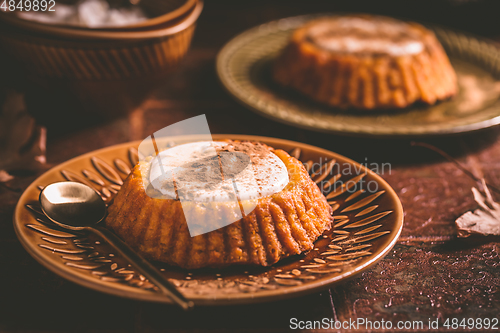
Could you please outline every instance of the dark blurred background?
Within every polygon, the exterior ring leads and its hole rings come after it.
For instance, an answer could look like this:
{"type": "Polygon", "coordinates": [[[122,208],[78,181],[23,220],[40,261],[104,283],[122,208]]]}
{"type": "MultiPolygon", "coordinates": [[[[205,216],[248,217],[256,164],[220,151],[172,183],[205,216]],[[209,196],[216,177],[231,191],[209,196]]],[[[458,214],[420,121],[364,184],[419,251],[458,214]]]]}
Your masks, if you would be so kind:
{"type": "MultiPolygon", "coordinates": [[[[16,59],[10,59],[0,50],[0,95],[9,87],[24,93],[28,111],[36,116],[38,122],[48,128],[48,143],[66,137],[70,140],[79,140],[66,135],[83,130],[78,138],[88,136],[102,126],[105,137],[100,136],[82,152],[118,141],[124,142],[133,139],[140,139],[143,132],[133,134],[123,132],[117,140],[107,139],[106,123],[111,123],[111,128],[120,127],[122,122],[134,123],[136,118],[129,114],[142,108],[140,119],[144,116],[145,131],[152,131],[189,116],[206,113],[213,133],[233,133],[265,135],[299,140],[313,144],[319,144],[327,148],[325,142],[346,141],[343,137],[323,135],[266,120],[236,103],[222,88],[215,73],[215,57],[226,42],[247,29],[272,20],[298,15],[317,13],[360,12],[378,14],[441,25],[492,39],[500,44],[500,0],[341,0],[271,0],[236,1],[232,0],[206,0],[203,11],[199,19],[190,51],[171,75],[157,85],[150,95],[152,102],[141,105],[144,99],[140,97],[126,109],[113,110],[111,119],[104,113],[82,108],[81,104],[68,94],[42,87],[27,79],[21,67],[16,64],[16,59]],[[260,123],[260,128],[250,128],[249,123],[260,123]],[[162,120],[148,124],[152,116],[162,120]],[[236,124],[231,130],[225,124],[229,122],[236,124]],[[161,103],[153,102],[160,99],[161,103]]],[[[410,143],[405,140],[377,140],[373,145],[391,147],[375,150],[376,158],[383,160],[392,159],[394,149],[404,155],[410,143]]],[[[357,149],[367,145],[367,140],[350,138],[350,147],[338,146],[328,147],[353,158],[371,155],[372,149],[357,149]]],[[[495,141],[498,131],[493,130],[465,137],[465,141],[474,142],[474,149],[481,149],[495,141]]],[[[454,155],[456,138],[451,137],[432,142],[449,147],[447,151],[454,155]]],[[[410,164],[422,159],[411,152],[403,158],[398,158],[398,162],[405,161],[410,164]]],[[[71,150],[61,155],[58,162],[77,155],[77,151],[71,150]]],[[[464,152],[457,147],[457,154],[464,152]]],[[[427,157],[436,155],[430,152],[427,157]]],[[[117,99],[123,98],[118,94],[117,99]]]]}
{"type": "MultiPolygon", "coordinates": [[[[301,0],[259,0],[245,1],[223,0],[207,0],[201,16],[198,22],[192,48],[220,48],[235,35],[257,24],[284,17],[314,13],[341,12],[362,12],[392,16],[406,20],[412,20],[438,24],[490,38],[500,42],[500,22],[499,24],[500,1],[496,0],[347,0],[315,0],[311,1],[301,0]]],[[[52,92],[32,88],[24,78],[22,68],[17,67],[15,59],[6,58],[5,52],[0,49],[0,83],[0,87],[13,87],[19,90],[33,90],[29,97],[31,110],[49,108],[54,109],[67,107],[67,103],[73,102],[66,96],[59,96],[53,99],[52,92]]]]}

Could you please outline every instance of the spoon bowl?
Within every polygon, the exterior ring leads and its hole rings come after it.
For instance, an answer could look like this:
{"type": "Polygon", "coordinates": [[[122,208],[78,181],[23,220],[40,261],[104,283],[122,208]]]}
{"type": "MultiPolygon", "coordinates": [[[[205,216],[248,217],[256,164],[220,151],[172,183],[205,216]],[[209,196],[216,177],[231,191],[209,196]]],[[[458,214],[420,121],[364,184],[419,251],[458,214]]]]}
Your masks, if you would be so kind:
{"type": "Polygon", "coordinates": [[[59,182],[47,186],[40,194],[39,200],[44,214],[54,223],[62,227],[74,230],[81,230],[87,227],[91,227],[102,221],[106,215],[106,205],[99,194],[93,189],[83,184],[74,182],[59,182]]]}

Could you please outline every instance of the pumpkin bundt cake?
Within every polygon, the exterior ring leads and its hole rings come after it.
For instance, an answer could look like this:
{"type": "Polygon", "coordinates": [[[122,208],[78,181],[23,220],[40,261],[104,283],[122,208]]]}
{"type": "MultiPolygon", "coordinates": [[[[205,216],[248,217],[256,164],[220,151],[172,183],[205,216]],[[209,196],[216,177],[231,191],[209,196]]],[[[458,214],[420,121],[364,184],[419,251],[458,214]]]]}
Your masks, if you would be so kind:
{"type": "Polygon", "coordinates": [[[337,107],[346,108],[374,109],[379,108],[403,108],[417,101],[431,104],[455,95],[457,91],[456,75],[445,52],[433,33],[419,24],[402,22],[391,18],[367,15],[357,16],[335,16],[313,20],[294,31],[288,44],[275,62],[273,69],[274,79],[283,86],[290,87],[316,101],[337,107]]]}
{"type": "Polygon", "coordinates": [[[141,161],[132,171],[109,207],[105,224],[134,249],[147,258],[190,269],[205,267],[222,267],[235,264],[269,266],[286,257],[311,250],[314,242],[332,224],[331,207],[302,164],[284,151],[273,149],[260,143],[235,141],[211,142],[206,141],[187,144],[168,149],[153,157],[141,161]],[[221,177],[215,175],[214,170],[220,170],[221,177]],[[168,186],[168,180],[172,180],[173,186],[168,186]],[[241,157],[248,156],[248,161],[241,157]]]}

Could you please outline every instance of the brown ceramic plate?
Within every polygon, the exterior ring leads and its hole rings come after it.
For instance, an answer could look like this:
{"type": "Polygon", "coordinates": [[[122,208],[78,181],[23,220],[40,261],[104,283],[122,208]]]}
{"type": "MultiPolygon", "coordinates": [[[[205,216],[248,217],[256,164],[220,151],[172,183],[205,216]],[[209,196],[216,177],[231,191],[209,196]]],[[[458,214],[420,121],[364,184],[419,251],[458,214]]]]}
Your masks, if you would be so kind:
{"type": "MultiPolygon", "coordinates": [[[[302,160],[311,171],[313,179],[320,183],[332,180],[346,185],[324,192],[334,208],[334,228],[324,233],[315,244],[316,248],[306,254],[286,259],[271,267],[235,267],[224,269],[183,270],[160,263],[154,263],[184,294],[198,305],[215,305],[259,302],[290,297],[317,291],[346,280],[375,265],[395,244],[403,226],[403,209],[395,192],[381,177],[359,164],[335,153],[305,144],[285,140],[263,137],[236,135],[214,135],[213,140],[234,139],[260,141],[273,147],[283,149],[302,160]],[[324,165],[323,169],[316,167],[318,162],[324,165]]],[[[157,293],[154,286],[137,273],[104,242],[92,235],[76,234],[50,228],[40,213],[37,200],[41,188],[55,182],[69,180],[84,182],[94,187],[108,200],[119,188],[130,169],[137,160],[138,141],[102,149],[77,157],[49,170],[30,185],[19,200],[14,217],[14,226],[19,239],[28,252],[42,264],[57,274],[78,284],[106,293],[135,299],[170,303],[169,299],[157,293]]],[[[175,145],[194,140],[185,137],[181,139],[172,138],[175,145]]]]}
{"type": "Polygon", "coordinates": [[[459,93],[455,98],[430,106],[416,104],[402,110],[375,111],[343,110],[333,108],[316,103],[294,92],[280,87],[271,78],[271,68],[273,61],[287,43],[291,33],[297,28],[318,15],[307,15],[274,21],[245,31],[228,42],[220,52],[217,59],[217,73],[223,85],[231,95],[248,108],[274,120],[315,131],[362,136],[389,137],[408,137],[462,133],[489,127],[500,124],[500,74],[499,49],[489,41],[446,29],[430,26],[445,49],[457,74],[459,87],[459,93]]]}

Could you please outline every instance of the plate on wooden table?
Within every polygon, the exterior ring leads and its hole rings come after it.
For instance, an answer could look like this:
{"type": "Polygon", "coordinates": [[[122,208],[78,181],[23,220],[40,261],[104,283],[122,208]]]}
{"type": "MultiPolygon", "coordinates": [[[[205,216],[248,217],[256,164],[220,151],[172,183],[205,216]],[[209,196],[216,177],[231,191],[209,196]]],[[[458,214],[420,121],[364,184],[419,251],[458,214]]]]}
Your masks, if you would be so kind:
{"type": "Polygon", "coordinates": [[[457,74],[459,89],[458,95],[450,100],[441,102],[431,106],[416,104],[402,110],[376,111],[342,110],[322,105],[312,101],[291,90],[280,87],[271,77],[271,69],[274,60],[287,43],[292,32],[308,21],[320,17],[319,15],[308,15],[283,19],[258,26],[240,34],[227,43],[219,53],[217,59],[217,73],[224,87],[238,102],[264,116],[283,123],[311,130],[330,133],[377,137],[411,137],[462,133],[491,127],[500,124],[500,50],[490,41],[439,27],[426,26],[434,32],[446,51],[457,74]]]}
{"type": "MultiPolygon", "coordinates": [[[[232,267],[221,269],[185,270],[157,262],[153,262],[179,290],[198,305],[214,305],[252,303],[292,297],[328,288],[333,284],[342,282],[373,266],[388,253],[401,233],[403,222],[403,211],[401,203],[393,189],[378,175],[364,166],[333,152],[301,143],[274,138],[239,135],[213,135],[213,140],[229,139],[258,141],[289,152],[305,163],[313,179],[325,188],[324,193],[334,209],[334,227],[322,235],[315,243],[315,249],[306,254],[285,259],[270,267],[232,267]],[[337,186],[326,186],[329,181],[337,186]]],[[[137,161],[138,141],[109,147],[79,156],[51,169],[34,181],[21,196],[14,214],[14,226],[18,237],[25,249],[40,263],[57,274],[73,282],[102,292],[134,299],[170,303],[169,299],[156,292],[156,287],[139,274],[107,244],[96,236],[53,229],[40,213],[38,198],[41,189],[52,183],[67,180],[83,182],[95,188],[108,202],[119,189],[130,170],[137,161]]],[[[192,137],[171,138],[172,145],[195,141],[192,137]]]]}

